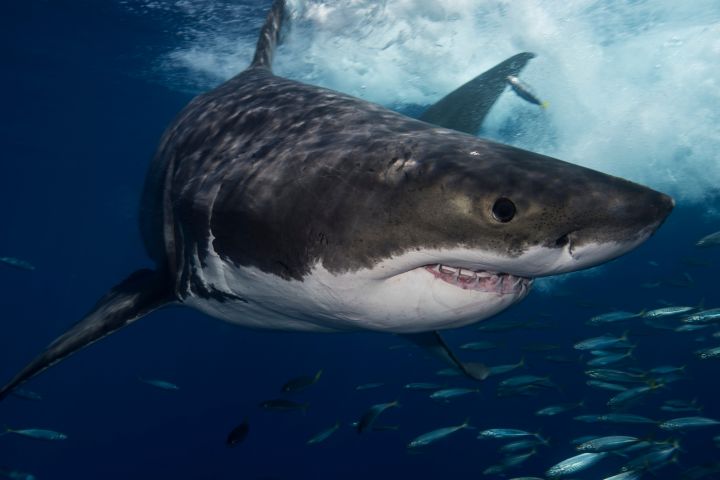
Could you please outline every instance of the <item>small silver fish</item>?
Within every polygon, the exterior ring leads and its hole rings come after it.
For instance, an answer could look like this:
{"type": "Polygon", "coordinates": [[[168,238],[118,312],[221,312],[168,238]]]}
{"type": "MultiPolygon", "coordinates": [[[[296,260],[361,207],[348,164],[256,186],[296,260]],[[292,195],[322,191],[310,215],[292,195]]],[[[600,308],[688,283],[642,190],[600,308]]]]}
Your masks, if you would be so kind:
{"type": "Polygon", "coordinates": [[[640,317],[646,312],[635,313],[624,311],[614,311],[595,316],[590,319],[587,323],[590,325],[599,325],[621,321],[622,321],[634,318],[640,317]]]}
{"type": "Polygon", "coordinates": [[[7,434],[11,433],[34,439],[53,441],[61,440],[65,440],[69,437],[63,433],[58,432],[50,430],[40,429],[12,429],[6,427],[6,431],[2,434],[7,434]]]}
{"type": "Polygon", "coordinates": [[[655,367],[648,371],[652,374],[657,374],[661,375],[675,373],[684,373],[686,366],[677,366],[665,365],[663,366],[655,367]]]}
{"type": "Polygon", "coordinates": [[[524,450],[531,450],[540,445],[549,446],[549,442],[545,439],[544,439],[537,436],[533,438],[524,438],[512,442],[502,446],[499,450],[502,453],[508,454],[509,453],[513,453],[524,450]]]}
{"type": "Polygon", "coordinates": [[[697,312],[682,319],[683,322],[692,324],[695,323],[701,323],[716,322],[720,321],[720,308],[714,308],[697,312]]]}
{"type": "Polygon", "coordinates": [[[36,477],[30,473],[22,472],[18,470],[9,470],[0,468],[0,477],[5,477],[12,480],[36,480],[36,477]]]}
{"type": "Polygon", "coordinates": [[[625,353],[614,353],[601,356],[592,359],[587,362],[587,366],[606,366],[615,364],[632,357],[633,355],[634,348],[632,348],[625,353]]]}
{"type": "Polygon", "coordinates": [[[571,403],[555,405],[549,406],[541,409],[535,412],[535,415],[542,416],[554,416],[583,406],[585,402],[579,402],[577,403],[571,403]]]}
{"type": "Polygon", "coordinates": [[[499,387],[520,387],[530,385],[537,385],[551,387],[555,385],[550,381],[549,377],[541,377],[533,375],[522,375],[509,378],[499,383],[499,387]]]}
{"type": "Polygon", "coordinates": [[[720,231],[705,236],[696,242],[696,246],[701,247],[707,247],[716,246],[720,245],[720,231]]]}
{"type": "Polygon", "coordinates": [[[502,464],[507,468],[514,468],[520,466],[533,456],[537,454],[537,450],[533,449],[528,452],[514,455],[507,457],[502,460],[502,464]]]}
{"type": "Polygon", "coordinates": [[[621,470],[625,471],[650,470],[658,468],[666,464],[673,456],[680,446],[676,443],[671,446],[659,450],[655,450],[634,459],[621,468],[621,470]]]}
{"type": "Polygon", "coordinates": [[[516,438],[530,436],[534,437],[539,438],[537,434],[532,433],[522,430],[517,429],[501,428],[496,428],[492,429],[488,429],[480,432],[477,437],[479,439],[487,439],[492,438],[499,439],[512,438],[516,438]]]}
{"type": "Polygon", "coordinates": [[[585,383],[589,386],[601,389],[613,391],[617,391],[621,392],[627,390],[625,386],[607,382],[596,380],[589,380],[585,383]]]}
{"type": "Polygon", "coordinates": [[[337,431],[340,427],[340,422],[336,422],[334,425],[318,433],[309,439],[306,443],[308,445],[312,445],[320,443],[324,441],[337,431]]]}
{"type": "Polygon", "coordinates": [[[586,469],[594,465],[604,458],[608,454],[603,452],[601,453],[583,453],[562,461],[548,469],[545,475],[550,478],[558,478],[574,474],[578,472],[586,469]]]}
{"type": "Polygon", "coordinates": [[[515,93],[521,98],[530,103],[540,106],[545,109],[549,106],[549,102],[542,101],[537,97],[529,86],[520,80],[517,76],[511,75],[506,77],[507,82],[515,93]]]}
{"type": "Polygon", "coordinates": [[[142,382],[155,387],[159,389],[171,391],[172,390],[179,390],[178,386],[170,382],[164,380],[154,379],[147,379],[139,377],[138,376],[138,380],[142,382]]]}
{"type": "Polygon", "coordinates": [[[42,396],[36,392],[19,388],[15,388],[10,394],[14,396],[26,400],[38,401],[42,400],[42,396]]]}
{"type": "Polygon", "coordinates": [[[632,414],[592,414],[582,415],[574,417],[574,420],[581,421],[587,423],[607,423],[630,424],[656,424],[656,421],[646,417],[632,414]]]}
{"type": "Polygon", "coordinates": [[[669,307],[665,307],[649,311],[644,314],[643,317],[652,319],[678,315],[684,313],[686,313],[695,309],[695,307],[685,306],[673,306],[669,307]]]}
{"type": "Polygon", "coordinates": [[[686,324],[678,326],[673,330],[678,333],[689,332],[693,332],[704,329],[708,328],[712,325],[708,324],[686,324]]]}
{"type": "Polygon", "coordinates": [[[456,397],[479,392],[479,388],[472,389],[470,388],[449,388],[436,391],[430,395],[430,398],[434,400],[448,400],[456,397]]]}
{"type": "Polygon", "coordinates": [[[592,378],[603,381],[629,383],[644,382],[647,378],[645,374],[628,372],[620,370],[610,369],[591,369],[593,370],[588,370],[584,373],[592,378]]]}
{"type": "Polygon", "coordinates": [[[412,390],[438,390],[446,387],[444,385],[434,383],[420,382],[415,382],[413,383],[409,383],[404,386],[405,389],[412,390]]]}
{"type": "Polygon", "coordinates": [[[500,475],[504,473],[507,469],[507,467],[501,464],[499,465],[493,465],[489,467],[482,471],[484,475],[500,475]]]}
{"type": "Polygon", "coordinates": [[[408,444],[408,448],[416,448],[423,447],[440,440],[462,429],[470,429],[474,428],[469,425],[469,419],[467,419],[462,424],[455,426],[441,428],[428,432],[417,437],[408,444]]]}
{"type": "Polygon", "coordinates": [[[657,422],[647,417],[631,414],[623,414],[611,413],[603,416],[603,421],[607,423],[630,424],[656,424],[657,422]]]}
{"type": "Polygon", "coordinates": [[[497,346],[495,343],[488,341],[475,341],[477,342],[472,342],[461,345],[459,348],[465,350],[478,351],[482,351],[497,348],[497,346]]]}
{"type": "Polygon", "coordinates": [[[574,348],[578,350],[590,350],[610,348],[619,348],[632,347],[628,342],[627,332],[620,337],[613,336],[608,334],[605,335],[584,340],[575,344],[574,348]]]}
{"type": "Polygon", "coordinates": [[[720,347],[715,347],[713,348],[708,348],[699,350],[695,352],[698,357],[702,359],[713,359],[720,358],[720,347]]]}
{"type": "Polygon", "coordinates": [[[641,480],[643,473],[640,471],[636,471],[632,471],[622,472],[618,474],[608,477],[607,477],[602,480],[641,480]]]}
{"type": "Polygon", "coordinates": [[[522,367],[525,365],[525,359],[523,356],[518,363],[512,364],[507,364],[492,366],[488,367],[489,372],[489,376],[505,374],[522,367]]]}
{"type": "Polygon", "coordinates": [[[665,421],[659,424],[659,428],[670,431],[679,431],[714,426],[720,425],[720,421],[704,417],[683,417],[665,421]]]}
{"type": "Polygon", "coordinates": [[[35,270],[35,267],[33,265],[26,261],[11,257],[0,257],[0,262],[13,267],[24,270],[31,271],[35,270]]]}
{"type": "Polygon", "coordinates": [[[628,436],[607,436],[590,440],[581,444],[576,447],[577,450],[583,452],[604,452],[621,449],[638,442],[639,438],[628,436]]]}
{"type": "Polygon", "coordinates": [[[631,402],[636,401],[640,398],[656,389],[664,386],[664,384],[653,384],[651,385],[644,385],[627,390],[619,393],[608,400],[607,405],[611,407],[619,407],[627,404],[631,402]]]}

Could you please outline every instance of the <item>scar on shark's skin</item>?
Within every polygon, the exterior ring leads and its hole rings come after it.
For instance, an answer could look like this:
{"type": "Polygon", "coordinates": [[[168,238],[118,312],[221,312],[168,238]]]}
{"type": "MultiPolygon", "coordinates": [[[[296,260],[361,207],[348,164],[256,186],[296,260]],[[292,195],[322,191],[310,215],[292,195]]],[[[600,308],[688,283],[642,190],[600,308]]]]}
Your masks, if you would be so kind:
{"type": "Polygon", "coordinates": [[[167,128],[148,172],[140,210],[141,229],[146,249],[156,265],[154,270],[138,270],[110,290],[79,323],[71,327],[0,390],[0,399],[8,395],[14,388],[75,352],[162,307],[179,303],[242,326],[288,330],[325,331],[370,330],[401,334],[478,380],[488,375],[485,366],[460,361],[436,331],[466,325],[494,315],[526,297],[533,278],[592,267],[619,256],[645,241],[661,224],[674,206],[671,198],[649,188],[565,162],[473,136],[511,76],[516,76],[534,55],[526,52],[513,56],[455,90],[427,109],[420,119],[412,119],[367,101],[273,75],[271,65],[286,13],[284,0],[275,0],[260,34],[252,65],[217,88],[193,99],[167,128]]]}

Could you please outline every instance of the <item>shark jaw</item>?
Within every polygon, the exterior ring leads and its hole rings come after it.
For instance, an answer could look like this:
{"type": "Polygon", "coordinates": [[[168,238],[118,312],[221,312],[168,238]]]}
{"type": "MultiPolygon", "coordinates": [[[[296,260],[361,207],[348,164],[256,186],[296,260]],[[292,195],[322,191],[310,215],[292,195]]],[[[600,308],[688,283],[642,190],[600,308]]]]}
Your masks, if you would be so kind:
{"type": "Polygon", "coordinates": [[[413,333],[462,327],[493,316],[521,300],[529,293],[534,277],[550,275],[588,268],[620,255],[644,240],[640,239],[624,244],[587,245],[582,248],[583,256],[569,245],[564,248],[533,247],[516,257],[502,255],[465,248],[411,251],[382,261],[370,268],[349,272],[331,272],[318,262],[302,280],[287,280],[252,267],[234,265],[212,252],[201,262],[196,256],[189,267],[195,277],[180,294],[183,303],[228,322],[254,328],[300,331],[375,331],[397,333],[413,333]],[[199,291],[216,293],[202,295],[199,291]]]}

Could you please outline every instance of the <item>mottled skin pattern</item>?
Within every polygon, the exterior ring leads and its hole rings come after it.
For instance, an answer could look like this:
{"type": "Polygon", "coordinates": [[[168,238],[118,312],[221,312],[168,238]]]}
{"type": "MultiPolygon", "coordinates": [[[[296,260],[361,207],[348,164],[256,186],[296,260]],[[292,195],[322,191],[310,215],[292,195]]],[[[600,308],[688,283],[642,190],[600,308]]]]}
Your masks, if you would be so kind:
{"type": "Polygon", "coordinates": [[[382,259],[414,249],[465,246],[516,257],[532,245],[563,246],[568,239],[574,246],[634,236],[652,218],[661,218],[672,208],[670,198],[639,185],[561,161],[414,120],[373,104],[332,91],[274,76],[266,68],[251,68],[189,104],[164,136],[146,186],[144,233],[150,250],[162,264],[163,243],[171,269],[182,274],[188,256],[199,254],[201,261],[208,251],[208,241],[223,259],[239,266],[252,266],[287,279],[301,280],[318,260],[330,272],[338,273],[370,268],[382,259]],[[517,215],[510,223],[500,223],[491,216],[492,205],[498,197],[509,197],[517,207],[517,215]]]}
{"type": "MultiPolygon", "coordinates": [[[[411,340],[431,350],[473,379],[486,378],[485,366],[461,363],[433,329],[448,328],[492,315],[523,297],[527,290],[493,292],[474,292],[437,280],[421,265],[406,263],[411,256],[451,266],[458,258],[444,255],[452,249],[476,268],[493,268],[492,261],[539,275],[575,270],[607,261],[644,241],[668,215],[673,205],[671,198],[636,184],[556,160],[414,120],[359,99],[271,75],[270,65],[286,10],[284,0],[275,0],[261,33],[251,67],[218,88],[193,100],[166,131],[148,174],[141,209],[141,227],[148,252],[157,263],[156,270],[137,270],[105,295],[94,308],[0,389],[0,400],[24,382],[82,348],[167,305],[182,301],[229,321],[266,327],[267,315],[276,315],[274,327],[297,329],[296,319],[331,330],[353,328],[410,333],[411,340]],[[506,224],[492,217],[493,206],[500,196],[512,201],[517,212],[506,224]],[[269,307],[241,297],[237,289],[239,280],[259,288],[242,290],[264,298],[269,307]],[[382,262],[407,259],[391,279],[383,278],[382,262]],[[202,279],[205,272],[210,280],[233,278],[224,290],[202,279]],[[480,265],[475,257],[491,260],[491,266],[480,265]]],[[[501,280],[497,270],[480,272],[501,280]]]]}

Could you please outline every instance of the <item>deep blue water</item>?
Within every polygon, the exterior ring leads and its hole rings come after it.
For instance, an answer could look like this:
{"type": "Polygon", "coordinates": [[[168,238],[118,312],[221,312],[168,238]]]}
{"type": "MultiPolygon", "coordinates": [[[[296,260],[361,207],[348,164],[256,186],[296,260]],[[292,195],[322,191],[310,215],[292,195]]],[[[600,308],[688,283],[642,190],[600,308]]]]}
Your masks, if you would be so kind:
{"type": "MultiPolygon", "coordinates": [[[[659,419],[673,418],[657,408],[667,398],[699,399],[705,417],[720,418],[720,363],[696,359],[695,349],[720,343],[707,332],[685,333],[654,329],[637,322],[601,328],[584,325],[591,316],[615,309],[638,311],[670,304],[718,307],[717,272],[720,250],[694,248],[695,240],[720,228],[720,220],[707,213],[720,208],[718,198],[711,194],[679,204],[665,225],[644,246],[604,267],[596,275],[574,276],[544,292],[537,291],[498,318],[526,318],[544,326],[483,335],[472,327],[446,333],[447,341],[456,346],[475,339],[491,339],[501,346],[489,352],[463,354],[491,365],[515,362],[524,354],[529,367],[521,372],[550,376],[560,387],[532,397],[496,398],[494,377],[480,385],[481,393],[443,405],[429,400],[425,394],[401,389],[409,381],[430,381],[473,387],[470,381],[433,375],[442,365],[394,336],[374,334],[294,334],[244,330],[180,307],[163,310],[85,350],[27,384],[45,397],[40,403],[10,397],[0,405],[0,423],[16,428],[47,427],[70,435],[64,442],[42,442],[10,435],[0,436],[0,465],[32,473],[40,479],[153,478],[204,479],[259,478],[482,478],[483,469],[500,461],[499,442],[476,440],[473,431],[463,431],[415,456],[406,452],[407,443],[422,432],[459,423],[467,416],[477,428],[511,427],[541,430],[552,442],[514,474],[540,474],[553,464],[574,454],[569,439],[586,434],[627,433],[660,440],[669,437],[654,426],[640,428],[581,424],[571,419],[582,411],[544,419],[533,414],[538,408],[557,403],[586,400],[585,413],[605,413],[608,395],[585,386],[584,361],[560,365],[543,359],[547,352],[522,352],[522,346],[532,342],[553,343],[567,356],[580,357],[571,346],[579,339],[630,328],[637,366],[687,365],[686,379],[670,385],[630,411],[659,419]],[[257,403],[277,396],[288,378],[320,370],[325,372],[317,385],[292,397],[310,403],[308,412],[262,412],[257,403]],[[383,422],[399,426],[399,430],[358,435],[348,426],[371,405],[398,399],[403,407],[388,412],[383,422]],[[251,425],[247,440],[235,449],[224,446],[226,434],[245,418],[251,425]],[[306,439],[339,420],[344,426],[324,444],[308,448],[306,439]],[[138,376],[168,379],[181,386],[178,392],[159,391],[137,381],[138,376]],[[687,273],[694,281],[688,288],[671,285],[687,273]],[[355,391],[356,385],[383,381],[378,389],[355,391]],[[642,282],[664,282],[656,288],[641,288],[642,282]],[[708,262],[700,267],[688,258],[708,262]]],[[[14,2],[4,6],[0,22],[2,114],[0,196],[3,223],[0,254],[28,260],[38,268],[31,272],[0,266],[0,378],[7,379],[62,331],[82,316],[109,287],[133,270],[151,264],[141,245],[136,213],[145,170],[165,126],[194,94],[157,74],[157,60],[184,41],[174,32],[193,19],[170,10],[136,16],[121,2],[67,1],[14,2]]],[[[657,471],[657,478],[675,479],[692,466],[717,460],[719,452],[711,440],[718,428],[680,435],[679,464],[657,471]]],[[[616,472],[623,459],[612,458],[577,478],[603,478],[616,472]]],[[[266,2],[247,11],[258,13],[246,22],[254,28],[262,21],[266,2]]]]}

